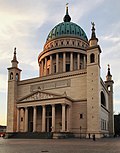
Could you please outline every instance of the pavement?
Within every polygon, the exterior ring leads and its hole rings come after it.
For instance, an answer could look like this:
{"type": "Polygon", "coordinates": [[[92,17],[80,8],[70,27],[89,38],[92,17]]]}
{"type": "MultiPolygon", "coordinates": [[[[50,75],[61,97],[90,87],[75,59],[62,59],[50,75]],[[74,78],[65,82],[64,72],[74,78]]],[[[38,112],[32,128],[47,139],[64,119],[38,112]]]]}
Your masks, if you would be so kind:
{"type": "Polygon", "coordinates": [[[0,153],[44,153],[42,152],[47,153],[120,153],[120,137],[118,138],[108,138],[96,139],[96,141],[94,141],[91,139],[6,139],[0,138],[0,153]]]}

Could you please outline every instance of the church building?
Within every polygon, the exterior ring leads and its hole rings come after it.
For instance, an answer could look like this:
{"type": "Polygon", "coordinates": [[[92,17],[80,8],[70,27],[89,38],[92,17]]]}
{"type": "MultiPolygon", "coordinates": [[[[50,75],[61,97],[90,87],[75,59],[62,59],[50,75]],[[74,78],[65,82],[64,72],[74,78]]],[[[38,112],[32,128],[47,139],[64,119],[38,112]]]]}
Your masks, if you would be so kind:
{"type": "Polygon", "coordinates": [[[21,80],[21,69],[19,69],[16,54],[16,47],[14,50],[14,55],[12,61],[11,60],[12,66],[8,70],[8,99],[7,122],[7,134],[17,133],[21,134],[30,133],[34,134],[51,133],[53,138],[56,138],[64,135],[65,136],[72,134],[75,137],[87,137],[94,134],[98,138],[105,136],[113,135],[114,131],[113,116],[113,83],[112,76],[110,72],[110,66],[108,66],[107,74],[105,82],[103,81],[100,75],[100,57],[102,52],[100,47],[98,44],[98,39],[95,32],[95,25],[93,22],[92,25],[91,37],[89,40],[84,30],[80,26],[75,23],[71,22],[71,18],[68,12],[68,6],[66,6],[66,13],[64,17],[62,22],[56,25],[49,33],[43,48],[38,57],[39,73],[39,77],[23,80],[21,80]]]}

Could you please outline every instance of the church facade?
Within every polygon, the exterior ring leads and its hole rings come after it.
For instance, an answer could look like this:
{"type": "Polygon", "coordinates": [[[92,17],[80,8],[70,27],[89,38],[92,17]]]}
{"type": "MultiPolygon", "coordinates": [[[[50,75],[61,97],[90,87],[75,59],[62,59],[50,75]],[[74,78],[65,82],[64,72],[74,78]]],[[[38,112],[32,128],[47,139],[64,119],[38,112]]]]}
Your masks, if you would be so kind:
{"type": "Polygon", "coordinates": [[[18,63],[16,55],[16,47],[14,53],[13,60],[11,61],[12,65],[8,70],[8,104],[7,127],[7,133],[24,132],[52,132],[53,134],[58,133],[73,133],[75,137],[80,134],[84,137],[86,137],[90,134],[95,134],[98,138],[106,135],[110,135],[114,133],[113,118],[113,83],[112,76],[110,73],[110,67],[108,67],[108,73],[107,71],[106,81],[103,81],[100,75],[100,59],[101,49],[98,44],[98,40],[95,33],[95,26],[92,22],[92,33],[89,41],[86,34],[82,28],[78,25],[72,22],[70,17],[68,13],[68,7],[66,7],[66,13],[62,23],[60,23],[53,28],[48,35],[47,39],[42,52],[38,55],[39,73],[39,77],[26,80],[20,80],[21,71],[18,67],[18,63]]]}

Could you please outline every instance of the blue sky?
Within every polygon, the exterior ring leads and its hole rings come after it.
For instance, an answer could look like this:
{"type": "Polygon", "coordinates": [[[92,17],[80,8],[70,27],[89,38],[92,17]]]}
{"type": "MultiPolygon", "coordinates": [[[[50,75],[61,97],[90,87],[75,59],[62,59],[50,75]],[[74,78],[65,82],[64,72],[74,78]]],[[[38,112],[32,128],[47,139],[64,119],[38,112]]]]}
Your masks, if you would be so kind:
{"type": "Polygon", "coordinates": [[[13,50],[15,46],[17,49],[17,58],[19,62],[19,68],[22,69],[21,79],[26,79],[36,77],[39,75],[39,69],[38,65],[37,60],[39,54],[42,50],[48,34],[51,29],[57,24],[63,21],[63,19],[65,12],[65,5],[68,1],[69,5],[69,13],[72,19],[72,22],[74,22],[81,26],[84,29],[89,39],[91,34],[91,21],[94,21],[96,26],[96,33],[99,40],[99,44],[102,50],[101,57],[101,75],[104,81],[107,71],[107,64],[110,64],[111,72],[113,76],[114,84],[114,112],[116,113],[120,112],[120,93],[119,95],[120,87],[120,72],[119,68],[120,64],[120,17],[119,19],[120,11],[120,0],[67,0],[69,1],[63,0],[19,0],[0,0],[0,124],[6,125],[7,107],[7,68],[11,66],[11,62],[13,55],[13,50]]]}

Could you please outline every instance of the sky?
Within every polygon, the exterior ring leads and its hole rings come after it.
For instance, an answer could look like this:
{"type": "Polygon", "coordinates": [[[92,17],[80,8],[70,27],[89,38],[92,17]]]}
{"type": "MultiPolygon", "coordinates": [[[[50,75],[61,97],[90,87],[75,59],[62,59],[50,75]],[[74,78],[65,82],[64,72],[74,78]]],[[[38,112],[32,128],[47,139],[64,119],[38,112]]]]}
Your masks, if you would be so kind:
{"type": "Polygon", "coordinates": [[[72,22],[75,22],[83,28],[87,35],[88,39],[90,39],[91,33],[91,22],[95,22],[96,34],[99,40],[99,44],[102,50],[101,57],[101,76],[103,80],[105,80],[107,71],[107,65],[110,64],[111,72],[114,82],[114,113],[117,114],[120,112],[120,93],[119,95],[120,87],[120,68],[119,70],[120,62],[120,7],[120,0],[58,0],[0,0],[0,125],[6,125],[7,111],[7,93],[8,73],[7,68],[11,66],[11,61],[13,57],[14,47],[18,48],[17,49],[17,58],[19,62],[19,68],[22,69],[21,79],[24,80],[30,78],[39,77],[38,55],[43,49],[47,36],[52,28],[59,23],[63,21],[63,18],[65,14],[65,7],[66,3],[69,3],[69,13],[72,19],[72,22]]]}

